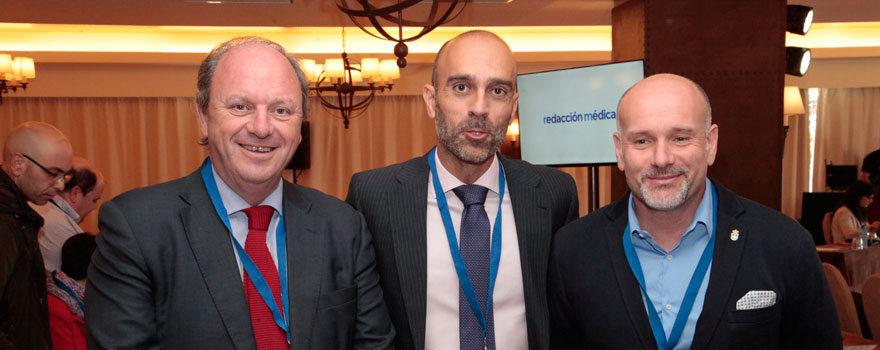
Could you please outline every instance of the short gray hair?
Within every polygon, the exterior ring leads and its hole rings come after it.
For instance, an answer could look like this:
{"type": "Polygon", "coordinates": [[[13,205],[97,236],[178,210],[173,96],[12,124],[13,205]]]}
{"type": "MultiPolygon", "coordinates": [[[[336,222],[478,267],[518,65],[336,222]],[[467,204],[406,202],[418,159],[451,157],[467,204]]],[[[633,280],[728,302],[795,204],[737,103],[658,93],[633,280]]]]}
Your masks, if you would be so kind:
{"type": "MultiPolygon", "coordinates": [[[[257,36],[243,36],[231,39],[220,44],[215,47],[202,62],[199,68],[197,82],[198,92],[196,96],[197,107],[199,111],[206,114],[210,100],[210,95],[212,80],[218,64],[222,57],[233,48],[250,43],[258,43],[271,47],[286,57],[294,71],[300,86],[302,97],[302,110],[303,120],[307,120],[307,106],[309,89],[307,80],[302,67],[298,59],[288,54],[286,50],[279,44],[273,41],[257,36]]],[[[203,137],[198,142],[203,145],[207,144],[207,139],[203,137]]]]}

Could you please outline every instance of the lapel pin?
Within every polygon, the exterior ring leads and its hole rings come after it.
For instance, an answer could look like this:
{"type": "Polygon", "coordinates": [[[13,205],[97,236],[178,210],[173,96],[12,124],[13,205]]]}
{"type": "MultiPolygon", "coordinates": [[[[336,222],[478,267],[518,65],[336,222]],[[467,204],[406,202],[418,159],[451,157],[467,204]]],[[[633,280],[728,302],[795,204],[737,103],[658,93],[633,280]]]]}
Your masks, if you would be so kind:
{"type": "Polygon", "coordinates": [[[733,241],[737,241],[739,237],[740,232],[736,229],[733,229],[730,234],[730,239],[733,241]]]}

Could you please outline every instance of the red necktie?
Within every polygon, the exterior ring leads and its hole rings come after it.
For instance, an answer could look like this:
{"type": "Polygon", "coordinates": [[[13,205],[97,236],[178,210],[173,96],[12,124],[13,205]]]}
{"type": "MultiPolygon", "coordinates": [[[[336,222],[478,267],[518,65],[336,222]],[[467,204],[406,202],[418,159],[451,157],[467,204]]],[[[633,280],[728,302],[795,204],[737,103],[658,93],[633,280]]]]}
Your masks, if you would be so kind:
{"type": "MultiPolygon", "coordinates": [[[[276,305],[280,311],[282,307],[279,276],[275,265],[266,244],[266,235],[274,210],[271,206],[255,206],[243,210],[248,217],[248,234],[245,244],[245,251],[264,277],[272,293],[276,305]]],[[[260,350],[289,349],[286,334],[283,329],[275,323],[271,309],[265,303],[245,270],[244,272],[244,289],[248,305],[257,347],[260,350]]]]}

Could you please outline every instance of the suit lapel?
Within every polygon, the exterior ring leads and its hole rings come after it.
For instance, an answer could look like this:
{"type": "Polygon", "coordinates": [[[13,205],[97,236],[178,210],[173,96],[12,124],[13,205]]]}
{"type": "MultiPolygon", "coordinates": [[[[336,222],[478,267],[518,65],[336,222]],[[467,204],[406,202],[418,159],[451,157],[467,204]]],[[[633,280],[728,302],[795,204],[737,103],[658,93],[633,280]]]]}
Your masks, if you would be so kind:
{"type": "Polygon", "coordinates": [[[389,190],[386,205],[390,214],[396,216],[392,229],[392,238],[400,285],[410,328],[416,348],[424,348],[425,341],[426,295],[427,276],[426,209],[429,174],[427,157],[422,157],[410,162],[406,163],[396,175],[397,182],[389,190]]]}
{"type": "Polygon", "coordinates": [[[180,215],[186,236],[207,289],[230,338],[235,348],[242,349],[254,347],[254,337],[240,274],[234,254],[229,232],[219,218],[207,193],[199,171],[186,177],[187,187],[180,196],[189,206],[181,210],[180,215]]]}
{"type": "Polygon", "coordinates": [[[540,194],[540,178],[533,168],[524,165],[503,156],[499,157],[504,171],[513,211],[520,257],[524,297],[526,305],[528,339],[532,349],[544,342],[539,339],[547,336],[539,333],[542,328],[541,323],[549,323],[549,316],[540,311],[543,306],[539,304],[540,286],[546,284],[547,259],[552,239],[552,224],[549,211],[548,196],[540,194]]]}
{"type": "Polygon", "coordinates": [[[737,200],[735,195],[713,181],[716,187],[719,198],[715,250],[712,263],[710,278],[706,293],[703,309],[697,323],[692,348],[697,349],[705,349],[725,312],[733,285],[739,268],[744,246],[747,244],[749,235],[748,229],[740,224],[736,218],[744,210],[737,200]],[[736,241],[730,240],[730,232],[735,229],[740,232],[739,237],[736,241]]]}
{"type": "Polygon", "coordinates": [[[602,230],[602,237],[605,242],[614,274],[621,292],[621,298],[638,337],[645,348],[656,349],[656,344],[648,317],[644,300],[638,283],[631,269],[624,253],[622,240],[627,223],[627,209],[629,192],[623,198],[612,204],[607,213],[610,222],[602,230]]]}
{"type": "Polygon", "coordinates": [[[288,275],[290,326],[292,344],[293,348],[307,347],[311,343],[312,325],[317,308],[317,300],[312,300],[310,296],[321,295],[321,283],[320,276],[324,262],[325,242],[317,232],[326,232],[319,228],[319,223],[314,215],[308,215],[312,204],[303,194],[296,185],[285,182],[283,203],[285,228],[287,233],[288,275]]]}

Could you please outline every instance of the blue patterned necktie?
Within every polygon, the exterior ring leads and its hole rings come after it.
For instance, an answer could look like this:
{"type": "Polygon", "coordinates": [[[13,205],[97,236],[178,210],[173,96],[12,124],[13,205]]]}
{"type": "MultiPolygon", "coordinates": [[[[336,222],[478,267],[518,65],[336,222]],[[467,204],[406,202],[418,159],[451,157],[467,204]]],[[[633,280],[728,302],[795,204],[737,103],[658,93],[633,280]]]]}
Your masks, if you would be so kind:
{"type": "MultiPolygon", "coordinates": [[[[485,314],[487,304],[490,272],[490,251],[491,237],[489,220],[483,204],[489,189],[478,185],[462,185],[453,190],[465,206],[461,219],[459,245],[461,254],[469,277],[472,282],[481,310],[485,314]]],[[[460,350],[472,350],[483,349],[487,345],[488,349],[495,349],[494,334],[494,318],[490,309],[487,323],[487,343],[484,345],[483,332],[478,319],[472,310],[462,289],[460,288],[459,312],[460,328],[460,350]]]]}

